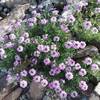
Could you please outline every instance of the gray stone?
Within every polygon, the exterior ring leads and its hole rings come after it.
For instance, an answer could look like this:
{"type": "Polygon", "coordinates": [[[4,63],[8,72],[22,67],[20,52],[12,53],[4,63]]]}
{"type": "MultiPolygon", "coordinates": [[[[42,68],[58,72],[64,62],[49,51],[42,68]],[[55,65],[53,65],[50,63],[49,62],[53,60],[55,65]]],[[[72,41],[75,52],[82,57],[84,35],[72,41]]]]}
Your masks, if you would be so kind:
{"type": "Polygon", "coordinates": [[[81,50],[79,50],[75,56],[75,58],[83,58],[87,56],[93,57],[91,56],[98,55],[99,54],[98,49],[94,46],[89,46],[81,50]]]}
{"type": "Polygon", "coordinates": [[[44,96],[43,99],[44,100],[53,100],[48,96],[44,96]]]}
{"type": "Polygon", "coordinates": [[[89,99],[90,100],[100,100],[100,97],[95,95],[94,93],[92,94],[91,95],[89,99]]]}
{"type": "Polygon", "coordinates": [[[30,90],[29,91],[30,95],[33,100],[41,100],[42,97],[44,93],[44,90],[39,83],[32,82],[30,86],[30,90]]]}

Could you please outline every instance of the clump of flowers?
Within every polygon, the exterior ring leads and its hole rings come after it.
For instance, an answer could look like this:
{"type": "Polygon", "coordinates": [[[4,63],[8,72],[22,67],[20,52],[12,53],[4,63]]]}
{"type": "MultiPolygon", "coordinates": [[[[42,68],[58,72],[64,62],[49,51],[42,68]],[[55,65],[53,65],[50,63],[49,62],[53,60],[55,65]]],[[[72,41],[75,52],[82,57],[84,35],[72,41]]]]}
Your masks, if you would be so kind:
{"type": "MultiPolygon", "coordinates": [[[[13,83],[17,83],[21,88],[25,88],[33,81],[37,83],[40,83],[42,87],[46,87],[51,90],[55,91],[60,98],[66,98],[69,93],[73,98],[74,98],[78,96],[79,89],[80,90],[84,91],[88,90],[88,80],[92,78],[88,76],[92,76],[89,72],[90,68],[92,70],[99,70],[99,69],[98,65],[94,62],[92,58],[88,57],[81,61],[77,61],[74,57],[77,53],[77,51],[78,51],[85,48],[87,44],[83,41],[78,41],[71,38],[71,32],[67,25],[70,24],[74,24],[75,20],[76,20],[74,16],[75,15],[69,15],[67,18],[67,23],[66,21],[63,17],[59,15],[59,11],[55,10],[49,12],[39,12],[33,9],[32,13],[32,17],[30,18],[25,18],[24,20],[14,21],[13,21],[9,27],[9,34],[4,35],[4,39],[3,44],[0,48],[0,67],[5,68],[6,68],[11,72],[8,75],[7,79],[8,81],[13,78],[13,83]]],[[[86,24],[85,22],[84,25],[86,24]]]]}

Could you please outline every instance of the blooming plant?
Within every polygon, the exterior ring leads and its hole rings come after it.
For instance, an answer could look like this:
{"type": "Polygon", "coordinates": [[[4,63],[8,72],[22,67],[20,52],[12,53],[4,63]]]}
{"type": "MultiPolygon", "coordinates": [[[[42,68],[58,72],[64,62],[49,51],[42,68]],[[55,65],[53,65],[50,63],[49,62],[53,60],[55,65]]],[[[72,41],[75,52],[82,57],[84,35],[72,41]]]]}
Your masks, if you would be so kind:
{"type": "MultiPolygon", "coordinates": [[[[84,91],[88,90],[88,81],[93,78],[93,76],[90,72],[91,69],[91,71],[95,71],[99,70],[99,66],[95,63],[93,59],[89,57],[87,57],[84,59],[80,60],[74,59],[74,58],[79,50],[83,49],[86,47],[86,43],[84,41],[80,41],[74,40],[71,36],[71,32],[74,31],[70,29],[69,25],[72,25],[72,29],[74,28],[73,26],[74,24],[76,28],[76,22],[78,22],[74,16],[73,14],[69,14],[66,19],[64,18],[60,15],[58,10],[49,11],[49,12],[45,11],[39,12],[33,9],[32,13],[32,17],[30,18],[25,18],[24,20],[12,21],[11,25],[9,27],[9,34],[4,35],[4,40],[0,48],[0,67],[5,68],[8,70],[7,80],[9,84],[11,81],[18,84],[21,88],[25,88],[33,81],[37,83],[40,83],[42,87],[47,87],[49,91],[50,90],[55,91],[60,98],[66,98],[68,93],[69,94],[74,98],[78,96],[78,92],[81,91],[79,90],[84,91]]],[[[89,21],[84,21],[84,25],[87,29],[91,27],[91,22],[89,21]],[[86,27],[86,23],[90,24],[90,26],[86,27]]]]}

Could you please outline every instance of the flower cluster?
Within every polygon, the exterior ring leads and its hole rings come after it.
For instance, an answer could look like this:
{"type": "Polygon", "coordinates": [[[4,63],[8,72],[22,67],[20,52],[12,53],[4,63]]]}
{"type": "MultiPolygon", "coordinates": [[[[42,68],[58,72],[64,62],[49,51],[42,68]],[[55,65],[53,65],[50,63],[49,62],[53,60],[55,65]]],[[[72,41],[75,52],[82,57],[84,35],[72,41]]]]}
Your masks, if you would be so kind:
{"type": "MultiPolygon", "coordinates": [[[[51,90],[55,91],[60,98],[66,98],[69,93],[73,98],[74,98],[78,96],[78,92],[80,92],[76,90],[80,90],[84,91],[88,90],[88,86],[87,81],[92,78],[91,77],[87,77],[91,74],[89,73],[90,69],[93,71],[99,70],[99,66],[94,62],[92,58],[88,57],[87,57],[83,60],[84,59],[80,60],[75,59],[78,50],[85,49],[86,45],[85,41],[81,40],[83,41],[76,40],[72,38],[71,33],[74,29],[74,27],[72,27],[77,21],[74,14],[70,12],[70,15],[68,11],[67,12],[60,15],[58,10],[53,9],[53,11],[49,11],[47,12],[43,10],[43,11],[39,12],[39,10],[35,10],[35,9],[31,12],[32,16],[28,18],[26,18],[22,20],[12,21],[9,27],[9,34],[4,35],[4,43],[0,48],[0,66],[4,67],[8,67],[15,77],[14,82],[18,83],[18,84],[21,88],[25,88],[33,81],[37,83],[40,83],[42,87],[46,87],[51,90]],[[24,27],[25,29],[22,28],[24,27]],[[70,29],[73,28],[72,30],[70,29]]],[[[80,1],[82,2],[77,3],[75,7],[78,8],[75,10],[79,13],[81,12],[83,7],[85,7],[89,4],[86,2],[80,1]]],[[[80,27],[85,30],[89,30],[92,26],[92,25],[91,21],[85,20],[82,25],[84,26],[80,27]]],[[[10,79],[11,81],[13,76],[12,76],[8,73],[7,81],[10,82],[10,79]]],[[[97,31],[96,27],[95,29],[94,27],[92,31],[96,31],[97,33],[97,31]]],[[[65,5],[64,10],[64,12],[66,8],[68,10],[67,5],[66,7],[65,5]]]]}

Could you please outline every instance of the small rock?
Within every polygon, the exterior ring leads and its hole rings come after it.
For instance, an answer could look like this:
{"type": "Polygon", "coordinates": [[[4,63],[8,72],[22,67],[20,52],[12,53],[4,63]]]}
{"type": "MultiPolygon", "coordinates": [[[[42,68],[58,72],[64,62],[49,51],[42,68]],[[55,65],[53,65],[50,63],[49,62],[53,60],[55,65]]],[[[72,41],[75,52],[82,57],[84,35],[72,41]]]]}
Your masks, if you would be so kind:
{"type": "Polygon", "coordinates": [[[89,99],[90,100],[100,100],[99,96],[96,96],[93,92],[93,95],[92,93],[89,99]]]}
{"type": "Polygon", "coordinates": [[[100,81],[95,88],[94,92],[95,91],[99,96],[100,94],[100,81]]]}
{"type": "Polygon", "coordinates": [[[44,96],[43,99],[44,100],[53,100],[48,96],[44,96]]]}
{"type": "Polygon", "coordinates": [[[83,58],[88,56],[93,57],[94,55],[98,55],[98,51],[99,52],[97,48],[94,46],[89,46],[83,49],[78,51],[74,58],[83,58]]]}

